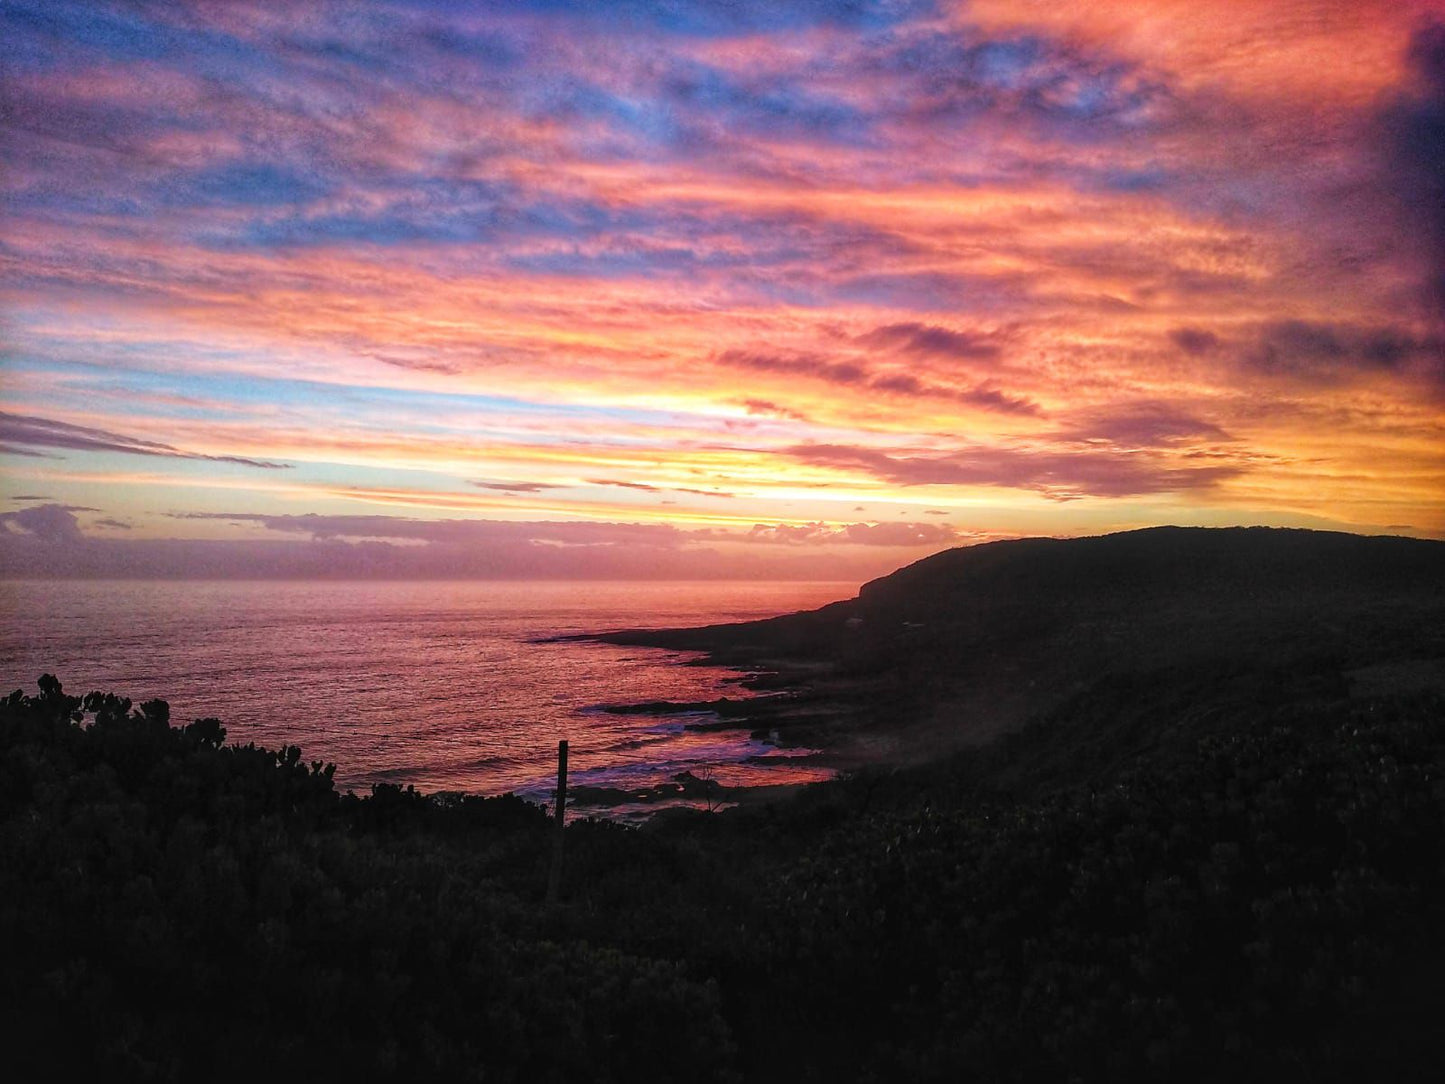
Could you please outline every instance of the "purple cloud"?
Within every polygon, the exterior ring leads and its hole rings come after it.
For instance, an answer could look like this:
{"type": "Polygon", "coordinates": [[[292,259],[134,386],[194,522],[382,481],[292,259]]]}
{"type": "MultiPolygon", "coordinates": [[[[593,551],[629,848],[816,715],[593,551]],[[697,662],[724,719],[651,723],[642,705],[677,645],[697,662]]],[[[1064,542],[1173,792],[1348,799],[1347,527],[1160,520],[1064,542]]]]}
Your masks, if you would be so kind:
{"type": "Polygon", "coordinates": [[[1427,278],[1425,291],[1441,324],[1445,326],[1445,22],[1432,22],[1420,27],[1411,40],[1407,54],[1413,85],[1383,112],[1380,127],[1385,137],[1385,186],[1403,211],[1407,226],[1407,243],[1422,250],[1427,278]]]}
{"type": "Polygon", "coordinates": [[[555,484],[532,482],[503,482],[471,481],[467,484],[480,489],[517,494],[530,494],[563,487],[555,484]]]}
{"type": "Polygon", "coordinates": [[[991,359],[999,355],[999,346],[987,337],[972,333],[957,331],[940,326],[911,322],[903,322],[881,326],[859,337],[858,341],[868,346],[892,348],[905,353],[929,357],[979,359],[991,359]]]}
{"type": "Polygon", "coordinates": [[[10,535],[12,525],[34,538],[47,543],[62,543],[78,541],[83,537],[77,519],[73,513],[77,511],[96,511],[90,508],[57,504],[46,504],[0,514],[0,531],[10,535]]]}
{"type": "Polygon", "coordinates": [[[717,354],[714,360],[721,365],[759,372],[802,376],[845,387],[865,389],[915,398],[948,399],[998,413],[1032,415],[1040,414],[1038,405],[1024,398],[1009,395],[985,383],[969,388],[957,388],[923,380],[908,372],[873,372],[856,362],[832,360],[812,354],[777,354],[766,352],[734,349],[717,354]]]}
{"type": "Polygon", "coordinates": [[[317,540],[344,538],[419,541],[443,545],[480,545],[499,542],[515,542],[596,546],[621,544],[672,547],[683,544],[689,535],[672,525],[575,521],[543,521],[521,522],[459,519],[429,520],[379,515],[276,515],[234,512],[170,513],[171,518],[186,520],[220,520],[238,523],[255,523],[276,532],[308,535],[317,540]]]}
{"type": "Polygon", "coordinates": [[[1357,374],[1375,372],[1406,374],[1414,370],[1428,378],[1445,379],[1445,342],[1438,338],[1419,337],[1404,329],[1386,326],[1363,326],[1287,319],[1261,324],[1255,345],[1243,354],[1244,366],[1266,374],[1316,384],[1332,385],[1357,374]]]}
{"type": "Polygon", "coordinates": [[[1174,343],[1187,353],[1198,356],[1212,352],[1219,345],[1219,337],[1208,330],[1185,326],[1173,329],[1169,334],[1174,343]]]}
{"type": "Polygon", "coordinates": [[[940,485],[996,486],[1033,490],[1055,499],[1074,499],[1086,496],[1113,497],[1206,489],[1243,472],[1239,466],[1176,467],[1167,460],[1114,451],[1024,451],[1006,448],[979,448],[950,454],[899,456],[860,446],[829,444],[804,444],[785,449],[785,453],[805,463],[845,470],[855,470],[891,484],[903,486],[940,485]]]}
{"type": "Polygon", "coordinates": [[[291,465],[235,456],[221,456],[187,452],[167,444],[133,438],[102,429],[80,426],[45,418],[18,415],[0,411],[0,443],[24,446],[52,447],[83,451],[105,451],[147,456],[229,463],[263,469],[287,469],[291,465]]]}
{"type": "Polygon", "coordinates": [[[1161,401],[1143,401],[1112,406],[1086,413],[1067,427],[1054,435],[1054,439],[1082,443],[1104,441],[1122,447],[1165,447],[1193,440],[1232,441],[1233,437],[1219,426],[1196,417],[1181,407],[1161,401]]]}
{"type": "MultiPolygon", "coordinates": [[[[255,513],[181,513],[176,518],[258,523],[279,536],[240,540],[125,537],[85,534],[67,506],[43,506],[0,515],[0,576],[116,577],[178,579],[244,577],[270,578],[693,579],[869,579],[893,567],[887,551],[902,547],[925,548],[953,543],[952,529],[939,524],[760,524],[751,531],[700,529],[686,531],[660,524],[462,520],[431,521],[383,516],[266,515],[255,513]]],[[[102,520],[96,526],[123,531],[122,521],[102,520]]]]}
{"type": "Polygon", "coordinates": [[[861,366],[852,362],[836,362],[811,354],[778,354],[760,351],[733,349],[717,354],[714,360],[725,366],[761,372],[804,376],[817,379],[833,384],[850,386],[862,384],[868,375],[861,366]]]}

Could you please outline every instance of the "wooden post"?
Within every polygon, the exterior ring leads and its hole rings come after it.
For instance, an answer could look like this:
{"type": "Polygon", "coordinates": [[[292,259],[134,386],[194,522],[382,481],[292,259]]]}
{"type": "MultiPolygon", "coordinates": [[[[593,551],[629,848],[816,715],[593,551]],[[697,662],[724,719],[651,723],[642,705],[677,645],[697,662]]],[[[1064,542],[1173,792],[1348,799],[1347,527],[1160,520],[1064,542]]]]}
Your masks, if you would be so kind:
{"type": "Polygon", "coordinates": [[[546,893],[546,902],[549,906],[555,903],[559,892],[562,862],[565,819],[568,745],[567,740],[560,740],[558,744],[558,762],[554,817],[555,821],[554,846],[546,893]]]}

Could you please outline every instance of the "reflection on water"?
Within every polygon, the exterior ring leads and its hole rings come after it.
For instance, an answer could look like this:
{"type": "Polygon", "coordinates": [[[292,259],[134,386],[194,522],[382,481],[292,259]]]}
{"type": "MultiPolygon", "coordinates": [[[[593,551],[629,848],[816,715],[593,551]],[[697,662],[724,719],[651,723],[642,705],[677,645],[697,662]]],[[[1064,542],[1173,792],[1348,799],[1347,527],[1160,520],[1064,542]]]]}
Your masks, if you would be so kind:
{"type": "Polygon", "coordinates": [[[40,672],[55,672],[72,694],[102,688],[134,699],[167,698],[178,722],[209,714],[221,717],[233,741],[300,745],[308,758],[335,761],[339,786],[361,790],[380,780],[488,794],[514,790],[539,798],[551,793],[557,739],[570,739],[571,780],[579,784],[627,788],[662,782],[679,772],[707,768],[725,785],[809,781],[827,772],[740,732],[689,732],[685,717],[624,717],[591,710],[601,703],[704,700],[744,694],[722,682],[729,672],[681,664],[690,656],[633,647],[529,643],[536,637],[628,627],[667,627],[744,620],[813,607],[855,594],[857,585],[841,583],[445,583],[135,582],[0,582],[0,689],[32,688],[40,672]]]}

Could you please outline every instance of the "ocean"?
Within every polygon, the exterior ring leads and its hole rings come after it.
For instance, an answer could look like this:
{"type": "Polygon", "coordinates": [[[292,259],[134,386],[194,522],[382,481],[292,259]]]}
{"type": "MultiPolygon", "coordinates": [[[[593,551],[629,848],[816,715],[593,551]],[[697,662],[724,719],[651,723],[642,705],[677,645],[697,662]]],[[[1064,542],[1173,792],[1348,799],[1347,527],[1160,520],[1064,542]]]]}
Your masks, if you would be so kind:
{"type": "Polygon", "coordinates": [[[811,608],[856,594],[856,583],[627,582],[293,582],[13,581],[0,584],[0,690],[34,690],[38,675],[51,672],[76,696],[97,688],[140,701],[156,697],[170,701],[173,724],[214,715],[228,728],[228,741],[300,746],[306,759],[335,762],[337,787],[362,793],[381,782],[488,795],[509,791],[549,801],[555,778],[556,742],[568,738],[570,784],[629,788],[658,784],[683,771],[704,772],[728,786],[815,781],[831,774],[803,749],[780,749],[740,731],[688,730],[697,717],[613,715],[602,705],[746,697],[724,669],[684,665],[692,653],[585,643],[535,643],[542,637],[626,628],[687,626],[747,620],[811,608]]]}

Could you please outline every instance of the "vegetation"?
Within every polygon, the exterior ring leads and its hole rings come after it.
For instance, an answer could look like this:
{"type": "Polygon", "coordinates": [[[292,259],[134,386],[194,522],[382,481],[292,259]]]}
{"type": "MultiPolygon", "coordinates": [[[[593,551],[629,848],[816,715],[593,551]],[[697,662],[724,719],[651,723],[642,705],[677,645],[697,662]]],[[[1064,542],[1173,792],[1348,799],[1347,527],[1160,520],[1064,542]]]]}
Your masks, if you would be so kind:
{"type": "Polygon", "coordinates": [[[305,762],[299,750],[228,746],[215,718],[173,728],[164,702],[67,696],[53,677],[0,703],[0,933],[7,1042],[22,1080],[87,1069],[146,1079],[284,1077],[530,1080],[826,1080],[1407,1079],[1435,1063],[1445,944],[1445,740],[1439,692],[1354,699],[1325,665],[1288,674],[1161,674],[1102,686],[1006,743],[914,771],[866,773],[758,808],[660,817],[643,831],[587,820],[568,827],[563,904],[542,907],[550,829],[544,811],[511,797],[482,799],[380,786],[364,799],[336,793],[328,766],[305,762]]]}
{"type": "Polygon", "coordinates": [[[39,697],[14,694],[4,703],[0,742],[0,938],[6,946],[5,1020],[22,1079],[56,1078],[66,1069],[98,1068],[147,1079],[446,1077],[495,1080],[711,1078],[727,1064],[731,1051],[713,987],[687,977],[683,965],[549,933],[518,886],[536,882],[547,820],[541,810],[509,797],[485,800],[380,787],[365,801],[335,793],[330,766],[303,762],[298,748],[227,747],[215,718],[172,729],[164,701],[139,705],[110,695],[66,696],[54,678],[44,677],[39,697]]]}

